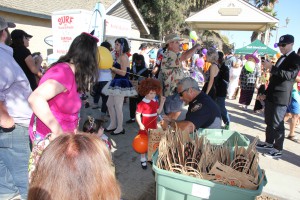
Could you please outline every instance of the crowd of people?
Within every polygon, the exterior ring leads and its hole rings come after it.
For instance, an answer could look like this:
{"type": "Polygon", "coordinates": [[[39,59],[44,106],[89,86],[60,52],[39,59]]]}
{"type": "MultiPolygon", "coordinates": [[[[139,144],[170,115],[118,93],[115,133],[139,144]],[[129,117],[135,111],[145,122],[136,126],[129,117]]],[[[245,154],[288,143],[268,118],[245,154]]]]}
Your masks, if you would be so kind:
{"type": "MultiPolygon", "coordinates": [[[[239,102],[246,112],[257,89],[258,90],[254,108],[255,113],[264,111],[266,125],[266,142],[257,144],[257,148],[269,150],[263,155],[273,158],[282,157],[284,137],[284,122],[291,118],[289,139],[299,143],[295,133],[295,128],[298,122],[300,113],[300,73],[300,48],[297,55],[293,50],[294,36],[285,34],[279,38],[278,46],[282,56],[276,61],[268,59],[267,55],[259,56],[256,51],[241,57],[235,56],[233,50],[226,55],[215,47],[204,48],[199,44],[194,44],[190,49],[182,50],[181,45],[182,38],[176,33],[166,34],[164,46],[157,51],[147,49],[147,44],[143,43],[140,48],[140,53],[133,54],[131,61],[130,46],[126,38],[116,38],[113,48],[110,43],[104,42],[100,45],[112,52],[114,60],[111,69],[99,69],[98,40],[92,33],[83,32],[74,39],[67,53],[52,63],[45,72],[42,66],[42,56],[38,53],[32,54],[28,48],[31,35],[20,29],[16,29],[10,33],[8,28],[14,28],[15,24],[0,17],[0,64],[3,70],[0,79],[0,156],[1,170],[0,199],[113,199],[120,199],[121,193],[119,184],[116,178],[110,150],[111,146],[105,133],[114,136],[126,133],[123,123],[123,105],[125,98],[129,97],[130,116],[126,123],[137,123],[140,132],[146,132],[150,129],[156,129],[159,117],[163,129],[174,126],[192,132],[200,128],[221,129],[223,120],[223,129],[230,129],[230,118],[226,106],[226,101],[237,97],[236,91],[240,90],[239,102]],[[82,104],[80,97],[88,92],[93,93],[93,109],[101,108],[101,120],[89,117],[84,124],[82,132],[78,130],[79,115],[82,104]],[[28,163],[31,149],[46,137],[51,142],[40,156],[29,183],[28,178],[28,163]],[[189,106],[184,120],[177,120],[185,104],[189,106]],[[108,127],[103,127],[104,121],[109,121],[108,127]],[[99,104],[100,97],[102,101],[100,108],[99,104]]],[[[147,169],[146,154],[141,154],[141,168],[147,169]]]]}
{"type": "MultiPolygon", "coordinates": [[[[110,153],[104,142],[101,141],[103,134],[99,134],[92,136],[86,135],[77,131],[79,120],[79,114],[82,104],[80,95],[89,91],[90,85],[98,80],[98,50],[97,45],[98,39],[89,33],[83,32],[74,39],[66,55],[59,58],[57,62],[53,63],[41,77],[39,81],[33,77],[40,74],[34,65],[41,64],[40,59],[36,63],[28,48],[28,41],[32,36],[19,29],[12,30],[12,47],[8,46],[7,38],[11,35],[8,28],[14,28],[15,24],[7,21],[0,16],[0,61],[3,72],[0,79],[0,147],[1,173],[0,199],[100,199],[120,199],[121,194],[119,185],[115,176],[110,153]],[[30,185],[28,167],[31,148],[40,143],[45,138],[49,139],[50,143],[48,148],[44,152],[40,158],[32,175],[30,185]],[[91,182],[95,187],[88,187],[91,182]]],[[[87,129],[89,133],[95,123],[91,120],[91,126],[87,129]]]]}

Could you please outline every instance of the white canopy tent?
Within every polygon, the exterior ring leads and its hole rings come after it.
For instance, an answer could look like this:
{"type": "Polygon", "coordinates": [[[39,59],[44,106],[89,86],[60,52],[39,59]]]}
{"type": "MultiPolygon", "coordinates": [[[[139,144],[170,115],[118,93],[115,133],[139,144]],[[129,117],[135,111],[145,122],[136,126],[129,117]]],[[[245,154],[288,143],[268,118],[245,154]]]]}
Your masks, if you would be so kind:
{"type": "Polygon", "coordinates": [[[265,31],[269,31],[270,26],[278,24],[279,20],[267,14],[248,3],[243,0],[221,0],[199,12],[191,16],[185,20],[194,30],[229,30],[252,31],[258,31],[262,32],[265,31]]]}

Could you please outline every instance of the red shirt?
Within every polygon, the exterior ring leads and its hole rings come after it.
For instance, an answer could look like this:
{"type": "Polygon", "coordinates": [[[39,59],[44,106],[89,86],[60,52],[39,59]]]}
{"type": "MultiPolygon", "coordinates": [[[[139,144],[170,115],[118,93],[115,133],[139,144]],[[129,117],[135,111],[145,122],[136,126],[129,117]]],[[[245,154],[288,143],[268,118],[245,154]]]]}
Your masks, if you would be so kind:
{"type": "Polygon", "coordinates": [[[142,123],[145,127],[146,130],[150,129],[148,128],[155,129],[157,128],[157,111],[159,107],[159,105],[157,101],[155,100],[149,100],[145,98],[137,105],[136,113],[141,113],[142,115],[142,123]]]}

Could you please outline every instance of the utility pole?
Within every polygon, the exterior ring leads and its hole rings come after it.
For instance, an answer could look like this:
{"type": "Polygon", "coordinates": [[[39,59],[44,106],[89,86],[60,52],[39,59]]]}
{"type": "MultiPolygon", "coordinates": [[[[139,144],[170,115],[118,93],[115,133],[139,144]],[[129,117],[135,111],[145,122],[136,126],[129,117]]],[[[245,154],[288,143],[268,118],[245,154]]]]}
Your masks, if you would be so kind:
{"type": "Polygon", "coordinates": [[[278,29],[281,28],[287,28],[288,25],[290,21],[291,20],[287,17],[285,21],[285,25],[283,26],[278,26],[276,29],[276,34],[275,43],[277,43],[278,33],[278,29]]]}

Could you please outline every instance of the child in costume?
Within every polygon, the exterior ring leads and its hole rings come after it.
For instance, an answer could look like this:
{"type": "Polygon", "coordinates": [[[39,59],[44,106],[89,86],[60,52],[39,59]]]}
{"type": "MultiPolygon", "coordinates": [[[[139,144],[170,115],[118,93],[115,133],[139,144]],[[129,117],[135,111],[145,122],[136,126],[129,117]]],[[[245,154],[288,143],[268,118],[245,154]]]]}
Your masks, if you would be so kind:
{"type": "Polygon", "coordinates": [[[102,125],[103,125],[104,121],[97,119],[94,118],[90,116],[88,116],[88,119],[84,122],[83,127],[83,132],[98,134],[96,135],[105,143],[109,150],[111,150],[111,144],[108,139],[108,135],[107,137],[104,133],[104,129],[102,125]]]}
{"type": "MultiPolygon", "coordinates": [[[[157,120],[158,114],[160,114],[163,108],[164,103],[166,98],[162,95],[160,99],[161,99],[160,104],[159,104],[156,98],[156,96],[161,94],[162,89],[161,85],[159,81],[155,79],[148,78],[142,81],[141,82],[138,91],[141,96],[145,96],[141,102],[137,105],[136,114],[136,120],[139,126],[141,132],[142,131],[148,131],[148,129],[156,129],[157,127],[157,120]]],[[[146,154],[141,154],[141,165],[143,169],[147,169],[146,156],[146,154]]]]}

